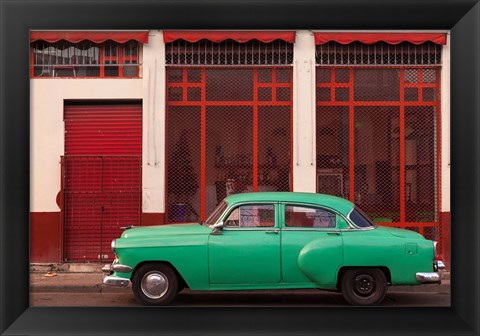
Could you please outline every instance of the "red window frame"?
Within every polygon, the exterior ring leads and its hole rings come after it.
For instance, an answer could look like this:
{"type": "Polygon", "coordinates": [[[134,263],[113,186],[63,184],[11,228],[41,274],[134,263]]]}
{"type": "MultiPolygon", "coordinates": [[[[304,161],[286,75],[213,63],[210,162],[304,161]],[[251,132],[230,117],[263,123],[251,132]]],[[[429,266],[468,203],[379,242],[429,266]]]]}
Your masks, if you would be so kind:
{"type": "MultiPolygon", "coordinates": [[[[207,156],[206,152],[207,136],[206,130],[207,122],[207,106],[253,106],[253,139],[252,172],[253,191],[258,192],[259,170],[259,107],[264,106],[290,106],[290,153],[293,154],[293,67],[285,65],[266,67],[272,69],[272,82],[268,83],[263,83],[258,80],[258,70],[265,67],[253,65],[242,67],[242,69],[248,68],[253,70],[253,99],[248,101],[207,101],[206,94],[206,73],[207,69],[223,67],[187,66],[168,66],[167,69],[182,69],[182,82],[166,82],[166,105],[167,109],[174,106],[200,106],[201,110],[200,125],[200,176],[199,180],[200,198],[200,219],[204,220],[208,214],[206,212],[206,184],[207,180],[206,173],[206,162],[207,156]],[[276,69],[291,69],[291,82],[276,82],[276,69]],[[272,101],[259,101],[258,88],[272,88],[272,101]],[[188,82],[188,70],[196,68],[201,69],[201,81],[192,83],[188,82]],[[169,89],[179,87],[182,91],[182,100],[176,101],[168,101],[169,89]],[[200,88],[202,93],[200,101],[188,101],[188,88],[200,88]],[[290,90],[290,101],[285,101],[277,100],[276,88],[286,88],[290,90]]],[[[290,160],[290,172],[293,172],[293,160],[290,160]]],[[[291,176],[290,187],[291,191],[293,187],[293,176],[291,176]]],[[[166,162],[168,167],[168,147],[166,153],[166,162]]],[[[166,200],[169,201],[168,188],[166,190],[166,200]]],[[[165,176],[168,182],[168,168],[165,176]]],[[[230,66],[229,69],[234,68],[230,66]]]]}
{"type": "Polygon", "coordinates": [[[349,181],[348,200],[355,202],[355,113],[355,108],[361,106],[392,106],[399,107],[399,137],[400,141],[399,160],[400,210],[400,218],[398,222],[380,222],[381,225],[407,228],[418,227],[418,232],[423,235],[426,228],[437,227],[438,231],[439,251],[441,251],[442,233],[440,224],[441,212],[441,125],[440,66],[423,66],[419,67],[409,66],[383,66],[379,68],[387,68],[400,69],[400,97],[398,101],[355,101],[353,97],[354,89],[354,70],[362,68],[373,68],[366,66],[333,66],[317,66],[317,70],[321,68],[330,70],[330,82],[324,83],[316,81],[316,88],[329,88],[331,93],[330,100],[324,101],[316,100],[316,106],[349,107],[349,155],[348,170],[349,181]],[[431,222],[410,222],[406,220],[406,169],[405,111],[408,106],[431,106],[436,108],[435,120],[436,124],[436,160],[434,164],[437,172],[436,179],[437,221],[431,222]],[[405,72],[408,68],[421,70],[430,69],[437,71],[436,81],[431,83],[423,83],[423,71],[418,71],[418,78],[416,83],[405,82],[405,72]],[[335,83],[335,69],[349,69],[349,82],[343,83],[335,83]],[[335,96],[336,88],[345,88],[349,90],[349,101],[337,101],[335,96]],[[418,88],[418,101],[405,101],[405,88],[418,88]],[[424,101],[423,92],[425,88],[435,89],[436,97],[435,101],[424,101]]]}
{"type": "Polygon", "coordinates": [[[122,43],[119,53],[120,53],[119,58],[119,64],[123,64],[120,68],[119,73],[121,77],[128,78],[138,78],[139,76],[139,68],[140,67],[139,60],[140,49],[139,51],[140,44],[138,42],[136,46],[137,50],[137,51],[135,55],[128,55],[125,51],[128,42],[123,44],[122,43]],[[125,76],[124,74],[124,70],[126,66],[130,66],[130,65],[127,64],[132,64],[131,66],[135,66],[136,68],[135,75],[133,76],[125,76]]]}

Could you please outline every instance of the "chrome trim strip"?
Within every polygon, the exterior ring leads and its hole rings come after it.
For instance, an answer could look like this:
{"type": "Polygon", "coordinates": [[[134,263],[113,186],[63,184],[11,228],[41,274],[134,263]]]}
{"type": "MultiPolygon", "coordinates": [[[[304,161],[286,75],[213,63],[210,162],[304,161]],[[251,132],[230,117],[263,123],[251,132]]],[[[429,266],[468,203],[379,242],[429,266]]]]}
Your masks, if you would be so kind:
{"type": "Polygon", "coordinates": [[[423,283],[440,283],[441,281],[441,276],[439,273],[433,272],[419,272],[417,273],[416,274],[416,280],[423,283]]]}
{"type": "Polygon", "coordinates": [[[130,281],[129,279],[114,277],[116,276],[105,276],[102,281],[104,285],[114,286],[127,287],[130,285],[130,281]]]}
{"type": "Polygon", "coordinates": [[[347,222],[351,228],[342,230],[343,231],[351,232],[352,231],[365,231],[374,230],[377,228],[375,227],[366,227],[362,228],[355,226],[349,222],[347,222]]]}

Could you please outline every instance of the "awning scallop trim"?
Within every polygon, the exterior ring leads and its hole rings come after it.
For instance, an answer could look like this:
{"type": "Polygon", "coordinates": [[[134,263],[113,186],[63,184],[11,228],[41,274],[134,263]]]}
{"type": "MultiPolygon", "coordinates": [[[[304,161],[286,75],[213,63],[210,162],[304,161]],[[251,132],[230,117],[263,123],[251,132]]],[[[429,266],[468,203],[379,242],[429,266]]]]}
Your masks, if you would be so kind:
{"type": "Polygon", "coordinates": [[[231,39],[237,42],[242,43],[248,42],[254,39],[265,43],[269,43],[275,40],[282,40],[289,43],[295,43],[295,31],[167,31],[169,30],[163,32],[164,43],[169,43],[181,39],[192,43],[197,42],[203,39],[206,39],[212,42],[219,43],[229,39],[231,39]]]}
{"type": "Polygon", "coordinates": [[[379,42],[383,42],[395,45],[403,42],[407,42],[415,44],[421,44],[427,42],[432,42],[441,45],[446,45],[446,33],[362,33],[326,32],[314,32],[315,40],[315,45],[321,45],[330,42],[336,42],[342,44],[349,44],[355,42],[360,42],[366,44],[373,44],[379,42]]]}
{"type": "Polygon", "coordinates": [[[42,40],[50,43],[54,43],[63,40],[73,43],[78,43],[87,40],[97,43],[102,43],[108,40],[111,40],[118,43],[124,43],[128,41],[133,40],[144,44],[148,43],[148,31],[30,31],[30,42],[42,40]]]}

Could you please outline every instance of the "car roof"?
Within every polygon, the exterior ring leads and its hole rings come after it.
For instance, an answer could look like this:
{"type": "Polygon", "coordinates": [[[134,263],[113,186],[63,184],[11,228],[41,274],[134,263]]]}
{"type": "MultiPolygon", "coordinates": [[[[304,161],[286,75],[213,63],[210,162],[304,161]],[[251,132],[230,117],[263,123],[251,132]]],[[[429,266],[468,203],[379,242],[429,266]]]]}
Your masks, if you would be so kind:
{"type": "Polygon", "coordinates": [[[323,206],[337,210],[342,214],[347,215],[355,205],[351,202],[342,198],[330,195],[324,194],[301,192],[252,192],[250,193],[240,193],[231,195],[225,198],[225,201],[229,204],[245,202],[281,202],[286,203],[290,202],[311,204],[321,206],[323,206]]]}

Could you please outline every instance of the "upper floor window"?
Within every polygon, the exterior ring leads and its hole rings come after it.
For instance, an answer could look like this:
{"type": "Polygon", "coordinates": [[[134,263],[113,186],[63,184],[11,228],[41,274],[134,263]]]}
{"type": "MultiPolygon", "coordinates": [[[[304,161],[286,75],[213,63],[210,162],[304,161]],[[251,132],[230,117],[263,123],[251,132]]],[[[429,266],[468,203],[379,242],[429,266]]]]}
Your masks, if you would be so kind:
{"type": "Polygon", "coordinates": [[[94,43],[90,41],[83,41],[79,43],[72,43],[65,41],[50,43],[43,41],[37,41],[32,43],[33,61],[33,77],[139,77],[139,49],[138,42],[134,41],[129,41],[125,43],[119,43],[112,41],[107,41],[103,43],[94,43]]]}
{"type": "Polygon", "coordinates": [[[141,43],[147,43],[148,37],[148,32],[80,32],[76,31],[68,32],[57,32],[31,32],[31,38],[30,73],[32,77],[90,77],[109,78],[114,77],[135,78],[140,76],[141,54],[141,43]]]}

